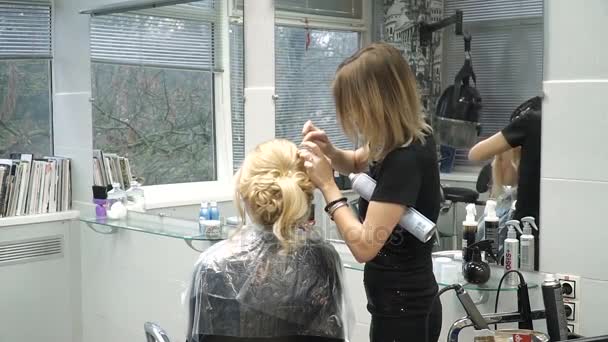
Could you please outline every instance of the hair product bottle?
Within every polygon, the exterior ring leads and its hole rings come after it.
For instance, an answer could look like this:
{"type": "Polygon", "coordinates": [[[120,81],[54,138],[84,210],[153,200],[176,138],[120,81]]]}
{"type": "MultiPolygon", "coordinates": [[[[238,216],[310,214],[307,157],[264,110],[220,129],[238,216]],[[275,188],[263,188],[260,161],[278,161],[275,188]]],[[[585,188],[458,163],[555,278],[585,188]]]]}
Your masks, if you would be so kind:
{"type": "MultiPolygon", "coordinates": [[[[413,208],[409,207],[406,212],[401,218],[398,224],[422,242],[426,243],[432,238],[435,232],[436,224],[430,220],[413,208]]],[[[369,201],[376,186],[375,180],[364,173],[354,174],[350,173],[349,178],[352,183],[353,190],[364,199],[369,201]]]]}
{"type": "Polygon", "coordinates": [[[520,238],[521,250],[520,268],[525,271],[534,271],[535,263],[535,238],[531,231],[534,227],[538,232],[538,227],[536,226],[534,217],[529,216],[521,219],[521,221],[523,224],[523,233],[520,238]]]}
{"type": "Polygon", "coordinates": [[[555,278],[553,274],[547,274],[542,286],[542,293],[546,316],[547,330],[551,341],[563,341],[568,339],[567,318],[565,310],[565,306],[563,301],[561,284],[555,278]]]}
{"type": "Polygon", "coordinates": [[[466,211],[467,213],[465,221],[463,223],[463,237],[462,241],[463,259],[463,263],[471,262],[471,256],[472,252],[468,247],[475,243],[475,239],[478,223],[476,220],[476,208],[475,204],[471,203],[466,206],[466,211]]]}
{"type": "MultiPolygon", "coordinates": [[[[499,245],[498,233],[499,223],[499,219],[496,214],[496,208],[497,202],[493,200],[489,200],[486,202],[484,224],[485,235],[485,239],[492,241],[492,251],[494,255],[498,255],[499,245]]],[[[497,263],[501,263],[498,260],[497,263]]]]}
{"type": "MultiPolygon", "coordinates": [[[[505,260],[504,262],[505,272],[512,270],[519,270],[519,241],[517,238],[517,233],[515,229],[520,230],[519,225],[519,221],[515,220],[511,220],[506,223],[508,229],[507,238],[504,242],[504,254],[505,260]]],[[[517,273],[510,273],[505,280],[508,285],[517,285],[519,280],[517,273]]]]}

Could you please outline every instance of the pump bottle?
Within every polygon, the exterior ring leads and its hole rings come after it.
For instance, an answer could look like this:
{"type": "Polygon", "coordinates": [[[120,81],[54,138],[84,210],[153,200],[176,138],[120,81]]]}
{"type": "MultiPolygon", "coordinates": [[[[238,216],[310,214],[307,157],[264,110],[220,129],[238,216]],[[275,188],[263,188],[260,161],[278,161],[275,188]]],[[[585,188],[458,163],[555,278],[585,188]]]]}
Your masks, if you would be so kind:
{"type": "MultiPolygon", "coordinates": [[[[413,208],[409,207],[406,212],[401,218],[398,224],[419,240],[424,243],[428,242],[432,238],[435,233],[436,224],[422,214],[413,208]]],[[[363,173],[356,174],[350,173],[349,178],[351,181],[353,190],[364,199],[369,201],[377,184],[374,179],[363,173]]]]}
{"type": "MultiPolygon", "coordinates": [[[[505,260],[504,262],[505,272],[512,270],[519,270],[519,241],[517,238],[517,231],[520,231],[519,225],[519,221],[515,220],[511,220],[506,223],[508,229],[507,238],[504,242],[504,254],[505,260]]],[[[515,273],[510,273],[505,280],[508,285],[518,285],[518,275],[515,273]]]]}
{"type": "Polygon", "coordinates": [[[471,203],[466,206],[466,211],[467,213],[465,221],[463,223],[463,237],[462,241],[463,257],[463,262],[466,263],[471,261],[471,252],[468,247],[475,243],[475,239],[478,223],[475,218],[476,214],[476,208],[475,204],[471,203]]]}
{"type": "MultiPolygon", "coordinates": [[[[498,255],[499,245],[498,233],[499,223],[499,219],[496,214],[496,208],[497,202],[493,200],[486,201],[484,224],[485,235],[485,239],[492,241],[492,251],[494,255],[498,255]]],[[[499,263],[499,261],[496,262],[499,263]]]]}
{"type": "Polygon", "coordinates": [[[523,233],[520,238],[520,245],[521,255],[520,266],[522,270],[527,271],[534,271],[535,263],[535,238],[532,232],[533,228],[538,231],[538,227],[536,226],[534,217],[529,216],[521,219],[521,221],[523,224],[523,233]]]}

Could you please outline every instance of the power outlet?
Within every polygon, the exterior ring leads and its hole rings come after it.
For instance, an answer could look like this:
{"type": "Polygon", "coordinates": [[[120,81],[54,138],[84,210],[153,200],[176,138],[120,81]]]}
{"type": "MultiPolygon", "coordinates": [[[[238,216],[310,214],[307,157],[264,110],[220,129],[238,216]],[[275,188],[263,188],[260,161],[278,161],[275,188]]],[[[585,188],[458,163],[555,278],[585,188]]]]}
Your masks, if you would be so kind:
{"type": "Polygon", "coordinates": [[[579,331],[578,324],[574,323],[568,323],[567,327],[569,332],[574,334],[578,334],[579,331]]]}
{"type": "Polygon", "coordinates": [[[564,302],[566,314],[566,317],[568,321],[576,321],[577,309],[577,303],[573,302],[564,302]]]}
{"type": "Polygon", "coordinates": [[[577,285],[581,284],[580,283],[580,279],[578,276],[564,275],[558,274],[558,279],[562,287],[562,291],[564,299],[578,299],[579,295],[577,285]]]}

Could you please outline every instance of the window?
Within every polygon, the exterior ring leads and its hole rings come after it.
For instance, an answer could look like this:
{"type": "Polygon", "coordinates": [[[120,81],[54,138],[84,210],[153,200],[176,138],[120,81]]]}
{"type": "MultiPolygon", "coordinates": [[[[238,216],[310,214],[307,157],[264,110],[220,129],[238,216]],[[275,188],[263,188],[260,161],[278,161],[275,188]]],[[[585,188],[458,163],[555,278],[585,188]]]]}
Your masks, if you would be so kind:
{"type": "MultiPolygon", "coordinates": [[[[446,15],[452,15],[457,8],[463,10],[465,27],[472,35],[472,59],[477,78],[477,88],[482,96],[483,106],[480,120],[482,127],[481,138],[489,137],[499,131],[508,124],[511,112],[526,99],[540,94],[542,87],[543,63],[543,0],[475,0],[464,2],[457,0],[446,0],[445,5],[446,15]]],[[[443,78],[448,83],[453,80],[462,65],[464,57],[463,52],[464,47],[462,38],[446,34],[447,42],[444,54],[447,76],[443,78]]],[[[457,164],[467,164],[467,150],[457,150],[456,160],[457,164]]]]}
{"type": "Polygon", "coordinates": [[[243,25],[237,24],[230,24],[230,51],[231,105],[232,130],[233,168],[235,172],[239,169],[245,156],[245,149],[244,140],[245,136],[244,109],[244,41],[243,43],[244,36],[243,25]]]}
{"type": "Polygon", "coordinates": [[[222,1],[206,0],[191,3],[91,17],[91,43],[94,143],[95,148],[127,156],[130,160],[135,174],[143,178],[146,185],[181,183],[217,180],[215,87],[217,75],[222,74],[222,1]]]}
{"type": "Polygon", "coordinates": [[[276,103],[276,133],[277,137],[289,139],[297,143],[301,142],[301,129],[306,120],[310,119],[327,132],[329,137],[337,147],[353,149],[353,145],[343,133],[336,119],[335,106],[331,90],[331,84],[338,66],[345,59],[353,54],[359,48],[360,34],[356,32],[346,31],[320,30],[310,30],[310,43],[307,48],[307,29],[303,28],[283,26],[277,26],[275,35],[276,91],[279,97],[276,103]]]}
{"type": "MultiPolygon", "coordinates": [[[[312,15],[316,15],[354,19],[362,19],[363,5],[362,0],[275,0],[275,10],[280,11],[312,15]]],[[[234,0],[236,9],[243,11],[243,0],[234,0]]]]}
{"type": "Polygon", "coordinates": [[[39,156],[52,154],[51,127],[51,60],[52,56],[51,45],[51,7],[49,2],[39,1],[0,1],[0,158],[9,156],[9,154],[18,152],[33,153],[39,156]]]}

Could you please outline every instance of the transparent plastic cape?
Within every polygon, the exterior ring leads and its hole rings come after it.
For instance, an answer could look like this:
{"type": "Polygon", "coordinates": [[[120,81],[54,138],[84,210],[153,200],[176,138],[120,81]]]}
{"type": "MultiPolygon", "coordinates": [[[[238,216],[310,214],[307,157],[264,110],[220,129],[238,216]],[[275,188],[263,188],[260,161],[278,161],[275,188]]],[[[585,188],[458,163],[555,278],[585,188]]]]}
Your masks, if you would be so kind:
{"type": "Polygon", "coordinates": [[[353,324],[353,313],[346,301],[341,260],[334,248],[314,231],[298,231],[298,243],[287,253],[281,246],[271,229],[251,225],[243,228],[229,239],[213,245],[201,255],[196,265],[188,296],[190,315],[188,333],[188,341],[203,341],[210,336],[226,336],[252,338],[275,338],[296,336],[348,340],[350,328],[353,324]]]}

